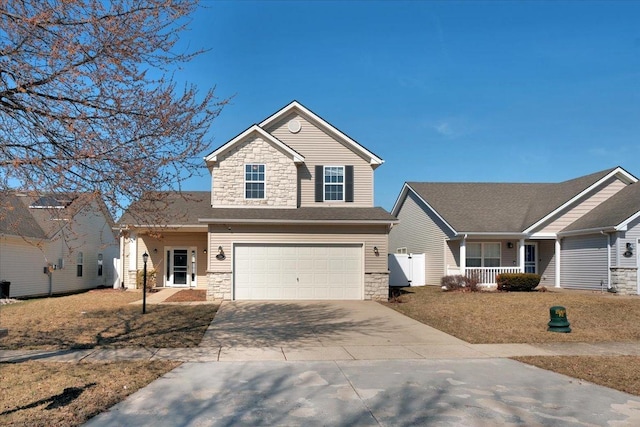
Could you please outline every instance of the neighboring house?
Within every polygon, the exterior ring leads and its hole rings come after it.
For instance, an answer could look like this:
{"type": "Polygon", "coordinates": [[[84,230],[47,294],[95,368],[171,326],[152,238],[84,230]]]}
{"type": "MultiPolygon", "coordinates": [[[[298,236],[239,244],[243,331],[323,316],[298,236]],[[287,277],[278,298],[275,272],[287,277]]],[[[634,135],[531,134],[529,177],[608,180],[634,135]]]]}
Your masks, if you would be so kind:
{"type": "Polygon", "coordinates": [[[541,285],[567,288],[601,290],[611,286],[624,293],[639,294],[640,279],[637,273],[640,237],[640,185],[635,177],[620,167],[610,169],[560,183],[444,183],[406,182],[391,212],[401,221],[390,233],[390,248],[392,253],[426,253],[425,274],[427,285],[438,285],[442,276],[451,274],[478,275],[482,283],[495,284],[495,275],[504,272],[530,272],[542,275],[541,285]]]}
{"type": "Polygon", "coordinates": [[[26,193],[6,192],[1,194],[0,211],[0,280],[10,281],[10,297],[28,297],[67,293],[104,286],[113,287],[115,270],[112,262],[118,251],[117,240],[113,230],[114,223],[103,202],[88,194],[71,195],[64,194],[35,195],[26,193]]]}
{"type": "Polygon", "coordinates": [[[156,286],[208,289],[208,298],[245,300],[293,299],[388,299],[388,233],[396,219],[383,209],[373,206],[374,170],[383,163],[382,159],[300,104],[294,101],[260,123],[252,126],[205,157],[205,162],[211,174],[211,192],[160,192],[147,195],[128,209],[119,221],[124,287],[134,287],[136,276],[143,267],[143,252],[149,255],[148,269],[154,270],[156,286]]]}

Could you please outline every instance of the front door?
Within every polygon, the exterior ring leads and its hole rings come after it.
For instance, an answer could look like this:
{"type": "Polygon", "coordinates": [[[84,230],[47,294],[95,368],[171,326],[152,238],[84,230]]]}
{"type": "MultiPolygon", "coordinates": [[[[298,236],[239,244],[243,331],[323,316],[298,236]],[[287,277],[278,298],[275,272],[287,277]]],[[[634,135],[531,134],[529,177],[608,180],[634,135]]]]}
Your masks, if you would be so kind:
{"type": "Polygon", "coordinates": [[[524,267],[525,273],[531,273],[535,274],[537,271],[537,243],[531,244],[525,244],[525,260],[524,267]]]}
{"type": "Polygon", "coordinates": [[[168,248],[166,252],[167,256],[166,282],[167,286],[184,287],[196,286],[196,252],[195,248],[168,248]]]}

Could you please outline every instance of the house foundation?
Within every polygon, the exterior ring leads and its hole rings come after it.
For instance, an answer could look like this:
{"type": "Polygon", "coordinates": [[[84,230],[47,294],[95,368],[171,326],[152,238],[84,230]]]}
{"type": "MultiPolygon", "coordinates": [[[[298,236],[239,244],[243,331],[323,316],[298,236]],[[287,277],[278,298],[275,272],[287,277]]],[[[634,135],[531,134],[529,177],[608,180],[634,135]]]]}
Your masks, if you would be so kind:
{"type": "Polygon", "coordinates": [[[389,296],[389,273],[365,273],[364,292],[364,299],[366,300],[387,301],[389,296]]]}
{"type": "Polygon", "coordinates": [[[611,268],[611,285],[616,288],[618,292],[623,295],[638,295],[638,268],[620,267],[611,268]]]}
{"type": "Polygon", "coordinates": [[[206,296],[207,300],[214,300],[218,299],[227,300],[232,300],[232,272],[207,272],[207,294],[206,296]]]}

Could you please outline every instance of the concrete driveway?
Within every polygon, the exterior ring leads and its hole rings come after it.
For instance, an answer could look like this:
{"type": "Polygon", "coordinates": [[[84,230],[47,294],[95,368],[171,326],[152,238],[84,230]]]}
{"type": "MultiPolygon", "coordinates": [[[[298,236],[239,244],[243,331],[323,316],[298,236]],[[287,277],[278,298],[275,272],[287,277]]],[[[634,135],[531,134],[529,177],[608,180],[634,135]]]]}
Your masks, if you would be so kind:
{"type": "MultiPolygon", "coordinates": [[[[621,426],[640,425],[640,398],[488,354],[464,342],[399,314],[376,302],[224,302],[199,348],[191,350],[192,359],[89,422],[90,427],[133,425],[178,426],[407,426],[422,425],[445,426],[602,426],[621,426]]],[[[525,347],[518,347],[520,355],[525,347]]]]}

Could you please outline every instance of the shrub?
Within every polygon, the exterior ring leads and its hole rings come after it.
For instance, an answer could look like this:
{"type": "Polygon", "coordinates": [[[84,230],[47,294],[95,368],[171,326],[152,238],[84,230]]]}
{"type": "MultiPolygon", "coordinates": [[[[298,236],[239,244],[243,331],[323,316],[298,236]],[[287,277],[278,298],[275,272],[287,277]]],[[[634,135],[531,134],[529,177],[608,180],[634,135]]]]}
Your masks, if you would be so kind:
{"type": "Polygon", "coordinates": [[[522,291],[529,292],[536,288],[541,280],[541,276],[537,274],[525,273],[506,273],[496,275],[497,289],[501,291],[522,291]]]}
{"type": "MultiPolygon", "coordinates": [[[[147,290],[156,287],[156,269],[147,269],[147,290]]],[[[143,270],[137,270],[136,279],[136,289],[143,289],[143,270]]]]}
{"type": "Polygon", "coordinates": [[[478,286],[478,280],[474,277],[468,277],[460,275],[451,275],[442,277],[441,282],[441,288],[445,291],[475,292],[479,290],[478,286]]]}

